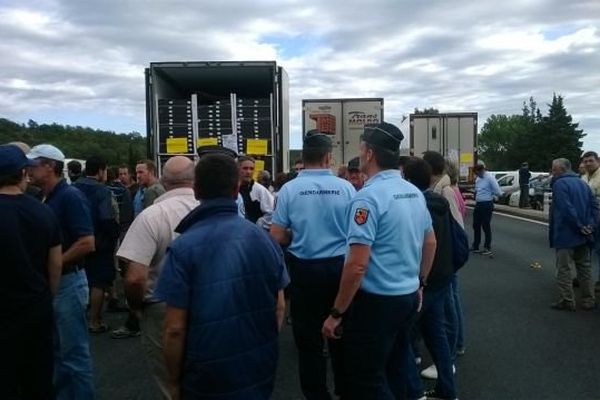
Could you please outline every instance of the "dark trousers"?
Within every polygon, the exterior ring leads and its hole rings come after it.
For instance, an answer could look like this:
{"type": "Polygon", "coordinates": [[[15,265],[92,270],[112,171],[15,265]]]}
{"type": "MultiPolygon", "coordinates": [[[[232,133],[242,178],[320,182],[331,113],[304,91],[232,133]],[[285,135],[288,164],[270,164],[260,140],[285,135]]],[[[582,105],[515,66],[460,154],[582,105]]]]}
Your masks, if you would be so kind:
{"type": "Polygon", "coordinates": [[[527,185],[521,185],[520,188],[519,208],[529,207],[529,186],[527,185]]]}
{"type": "MultiPolygon", "coordinates": [[[[290,303],[293,333],[298,352],[300,381],[303,394],[308,400],[332,399],[331,395],[327,387],[327,369],[326,358],[324,354],[324,341],[321,331],[323,323],[329,314],[338,291],[344,260],[342,256],[333,258],[313,260],[304,260],[294,257],[290,257],[290,268],[292,285],[290,303]]],[[[340,342],[336,340],[328,340],[328,347],[334,374],[334,381],[337,394],[341,386],[340,379],[340,371],[342,364],[340,342]]]]}
{"type": "Polygon", "coordinates": [[[343,389],[341,399],[346,400],[380,400],[395,399],[390,386],[396,383],[399,375],[405,372],[404,361],[410,346],[409,331],[416,312],[417,302],[416,292],[408,295],[396,296],[385,296],[372,294],[359,290],[354,299],[351,307],[344,318],[342,340],[344,364],[343,375],[343,389]]]}
{"type": "Polygon", "coordinates": [[[491,249],[492,236],[491,227],[491,222],[494,206],[492,201],[484,201],[476,203],[473,216],[473,225],[474,235],[473,248],[478,250],[481,240],[481,229],[483,229],[485,236],[484,248],[491,249]]]}
{"type": "Polygon", "coordinates": [[[0,332],[0,359],[2,363],[0,370],[0,386],[1,398],[9,400],[18,399],[54,399],[53,380],[53,323],[52,300],[48,298],[46,300],[22,310],[7,324],[2,324],[0,332]]]}

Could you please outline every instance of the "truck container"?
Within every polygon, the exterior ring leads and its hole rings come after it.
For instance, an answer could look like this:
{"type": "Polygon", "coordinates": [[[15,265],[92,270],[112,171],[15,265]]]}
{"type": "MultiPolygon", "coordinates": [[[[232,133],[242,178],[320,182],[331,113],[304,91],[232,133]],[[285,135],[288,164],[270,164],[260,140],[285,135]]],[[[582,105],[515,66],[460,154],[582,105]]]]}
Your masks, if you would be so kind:
{"type": "Polygon", "coordinates": [[[154,62],[146,70],[146,107],[148,156],[157,163],[160,172],[168,157],[179,155],[195,158],[197,148],[202,145],[218,145],[232,149],[238,153],[253,156],[256,160],[256,175],[261,170],[269,170],[273,175],[287,168],[289,143],[289,88],[287,72],[274,61],[226,62],[154,62]]]}
{"type": "Polygon", "coordinates": [[[458,166],[461,183],[472,182],[473,178],[473,169],[477,160],[477,134],[478,114],[474,112],[466,112],[462,113],[418,114],[410,114],[409,120],[410,130],[410,154],[419,157],[427,150],[439,152],[458,166]]]}
{"type": "Polygon", "coordinates": [[[365,124],[378,123],[383,120],[383,98],[352,98],[350,99],[306,99],[302,101],[303,117],[303,134],[311,130],[316,129],[331,136],[333,141],[333,165],[337,166],[347,164],[350,159],[358,156],[360,136],[363,132],[365,124]]]}

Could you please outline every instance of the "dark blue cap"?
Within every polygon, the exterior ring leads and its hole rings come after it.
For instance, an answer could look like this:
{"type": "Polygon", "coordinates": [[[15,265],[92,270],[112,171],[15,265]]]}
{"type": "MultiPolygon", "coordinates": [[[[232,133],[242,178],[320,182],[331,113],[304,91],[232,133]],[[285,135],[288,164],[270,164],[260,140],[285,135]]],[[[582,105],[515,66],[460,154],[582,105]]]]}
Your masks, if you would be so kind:
{"type": "Polygon", "coordinates": [[[380,122],[382,123],[365,125],[364,132],[360,139],[370,144],[375,145],[392,152],[398,152],[401,141],[404,139],[404,136],[398,127],[392,124],[384,122],[380,122]]]}
{"type": "Polygon", "coordinates": [[[311,130],[306,133],[303,143],[303,148],[325,148],[332,149],[332,141],[330,137],[326,134],[319,131],[315,129],[316,130],[311,130]]]}
{"type": "Polygon", "coordinates": [[[25,167],[38,165],[37,161],[28,159],[23,151],[15,145],[9,144],[11,145],[0,145],[0,175],[5,176],[16,174],[25,167]]]}

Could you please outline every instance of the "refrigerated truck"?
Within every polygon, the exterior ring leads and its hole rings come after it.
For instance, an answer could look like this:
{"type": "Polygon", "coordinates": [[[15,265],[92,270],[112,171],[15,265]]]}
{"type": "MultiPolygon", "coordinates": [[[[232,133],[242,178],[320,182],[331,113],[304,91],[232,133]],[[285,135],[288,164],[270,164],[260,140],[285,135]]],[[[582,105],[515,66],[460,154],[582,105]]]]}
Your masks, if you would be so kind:
{"type": "Polygon", "coordinates": [[[274,61],[200,61],[196,62],[154,62],[145,70],[146,82],[146,111],[148,156],[159,165],[159,172],[168,158],[179,154],[195,160],[197,148],[202,145],[217,145],[233,149],[237,153],[251,156],[256,159],[256,174],[263,169],[270,171],[273,175],[287,169],[289,142],[289,87],[287,72],[274,61]]]}
{"type": "Polygon", "coordinates": [[[303,120],[303,136],[310,130],[316,129],[331,136],[333,143],[333,166],[345,165],[354,157],[358,156],[360,137],[364,130],[365,124],[378,123],[384,120],[384,103],[383,98],[348,98],[346,99],[308,99],[302,100],[303,120]]]}
{"type": "Polygon", "coordinates": [[[422,114],[410,114],[409,118],[410,134],[410,154],[419,157],[427,150],[439,152],[457,165],[459,169],[460,181],[464,183],[472,182],[474,178],[473,169],[477,161],[477,140],[478,114],[474,112],[462,112],[458,113],[422,114]]]}

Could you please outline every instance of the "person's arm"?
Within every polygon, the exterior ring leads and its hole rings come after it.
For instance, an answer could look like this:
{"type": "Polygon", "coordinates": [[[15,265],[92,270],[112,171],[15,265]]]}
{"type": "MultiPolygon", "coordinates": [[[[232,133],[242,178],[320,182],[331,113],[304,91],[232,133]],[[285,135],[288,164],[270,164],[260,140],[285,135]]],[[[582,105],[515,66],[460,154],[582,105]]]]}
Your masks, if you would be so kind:
{"type": "Polygon", "coordinates": [[[429,233],[427,233],[424,239],[422,250],[422,255],[421,259],[420,272],[419,276],[422,282],[426,282],[427,279],[431,270],[435,255],[437,244],[435,234],[432,229],[429,233]]]}
{"type": "Polygon", "coordinates": [[[50,290],[53,296],[57,294],[59,285],[62,272],[63,258],[61,245],[56,245],[58,246],[51,247],[48,252],[47,269],[48,267],[48,279],[50,290]]]}
{"type": "Polygon", "coordinates": [[[552,201],[553,205],[561,215],[560,223],[570,224],[574,229],[580,230],[585,224],[580,220],[574,207],[570,200],[567,187],[559,181],[553,187],[552,201]]]}
{"type": "Polygon", "coordinates": [[[503,195],[503,193],[496,179],[490,174],[488,174],[487,177],[493,195],[499,197],[503,195]]]}
{"type": "Polygon", "coordinates": [[[272,213],[274,209],[274,198],[272,194],[270,193],[268,189],[263,187],[265,189],[261,189],[260,197],[260,201],[261,211],[264,213],[272,213]]]}
{"type": "Polygon", "coordinates": [[[143,264],[132,261],[128,263],[125,279],[125,291],[127,302],[132,311],[139,316],[142,310],[148,277],[148,266],[143,264]]]}
{"type": "Polygon", "coordinates": [[[179,400],[181,397],[180,388],[186,338],[187,322],[187,310],[169,306],[167,306],[164,320],[163,343],[163,352],[165,361],[165,365],[168,373],[168,382],[169,390],[173,400],[179,400]]]}
{"type": "MultiPolygon", "coordinates": [[[[334,303],[334,308],[342,314],[347,310],[361,285],[364,276],[366,272],[370,255],[371,249],[370,245],[360,244],[351,244],[350,247],[349,255],[343,269],[339,290],[334,303]]],[[[323,325],[323,334],[327,337],[336,339],[340,337],[335,331],[337,327],[341,324],[342,318],[336,318],[329,316],[323,325]]]]}
{"type": "Polygon", "coordinates": [[[94,235],[87,235],[81,237],[63,253],[63,268],[69,266],[74,265],[81,261],[86,255],[91,253],[95,251],[95,240],[94,235]]]}
{"type": "Polygon", "coordinates": [[[286,246],[290,243],[291,239],[291,234],[289,230],[284,227],[274,223],[272,223],[270,230],[271,236],[281,245],[286,246]]]}
{"type": "Polygon", "coordinates": [[[286,191],[283,187],[278,197],[277,205],[272,216],[272,222],[270,232],[272,237],[281,245],[285,246],[289,244],[291,240],[291,234],[288,229],[290,225],[288,202],[289,202],[287,189],[286,191]]]}
{"type": "Polygon", "coordinates": [[[285,316],[285,306],[286,308],[285,300],[284,291],[285,290],[281,289],[278,292],[278,297],[277,301],[276,314],[277,318],[278,330],[281,330],[285,316]]]}

